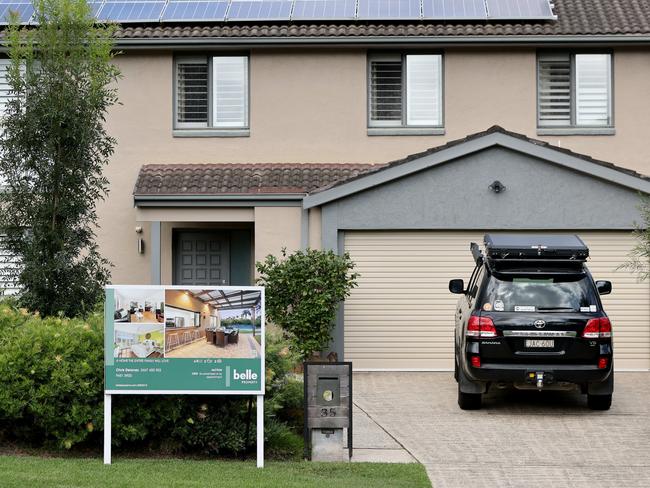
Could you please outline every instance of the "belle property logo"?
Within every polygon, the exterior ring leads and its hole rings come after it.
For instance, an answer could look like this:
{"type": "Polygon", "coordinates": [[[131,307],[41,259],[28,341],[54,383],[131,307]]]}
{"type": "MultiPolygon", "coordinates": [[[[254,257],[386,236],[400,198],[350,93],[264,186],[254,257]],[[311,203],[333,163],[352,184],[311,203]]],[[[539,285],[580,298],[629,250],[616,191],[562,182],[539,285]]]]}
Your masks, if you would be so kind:
{"type": "Polygon", "coordinates": [[[247,369],[243,372],[239,372],[235,369],[233,369],[233,380],[241,382],[241,384],[256,384],[258,379],[258,374],[254,372],[250,369],[247,369]]]}

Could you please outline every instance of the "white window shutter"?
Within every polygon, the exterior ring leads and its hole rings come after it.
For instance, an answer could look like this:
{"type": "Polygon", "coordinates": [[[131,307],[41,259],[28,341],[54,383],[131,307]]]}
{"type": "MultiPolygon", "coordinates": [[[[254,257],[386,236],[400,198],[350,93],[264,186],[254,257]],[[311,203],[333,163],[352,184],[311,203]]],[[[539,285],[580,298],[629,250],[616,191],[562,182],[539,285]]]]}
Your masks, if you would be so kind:
{"type": "Polygon", "coordinates": [[[213,57],[213,126],[218,127],[248,127],[248,58],[244,56],[230,56],[228,57],[213,57]]]}
{"type": "Polygon", "coordinates": [[[442,92],[441,75],[441,55],[406,55],[406,100],[407,126],[442,126],[441,96],[442,92]]]}
{"type": "Polygon", "coordinates": [[[11,60],[7,59],[0,59],[0,115],[4,114],[6,107],[7,102],[9,101],[12,96],[11,93],[8,78],[8,70],[11,64],[11,60]]]}
{"type": "Polygon", "coordinates": [[[571,62],[570,55],[544,55],[539,57],[538,68],[538,114],[540,127],[571,126],[571,62]]]}
{"type": "Polygon", "coordinates": [[[0,297],[3,295],[9,295],[17,293],[19,290],[18,283],[16,283],[16,274],[20,269],[20,261],[17,256],[13,255],[2,246],[3,240],[6,236],[0,235],[0,297]]]}
{"type": "Polygon", "coordinates": [[[177,60],[177,80],[176,111],[177,123],[182,126],[189,127],[203,127],[207,126],[209,109],[208,72],[207,58],[187,58],[177,60]]]}
{"type": "Polygon", "coordinates": [[[611,105],[610,101],[611,81],[611,57],[607,54],[580,54],[575,56],[576,76],[576,124],[580,126],[610,126],[611,105]]]}

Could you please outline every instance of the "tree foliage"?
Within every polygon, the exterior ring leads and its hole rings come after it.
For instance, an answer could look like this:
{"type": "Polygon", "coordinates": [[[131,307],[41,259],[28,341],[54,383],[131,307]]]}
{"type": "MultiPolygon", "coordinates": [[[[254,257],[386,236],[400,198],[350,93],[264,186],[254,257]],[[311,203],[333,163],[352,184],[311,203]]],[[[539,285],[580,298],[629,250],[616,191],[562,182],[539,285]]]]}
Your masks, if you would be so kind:
{"type": "Polygon", "coordinates": [[[108,181],[102,172],[114,150],[115,141],[107,133],[104,126],[107,109],[118,101],[115,83],[120,73],[113,63],[112,27],[95,24],[86,0],[34,0],[37,27],[20,26],[15,18],[8,29],[6,41],[11,60],[7,79],[13,95],[6,106],[0,139],[0,176],[5,186],[0,193],[0,228],[6,236],[3,246],[19,258],[21,264],[14,276],[22,289],[20,300],[23,306],[46,315],[61,313],[70,316],[89,313],[101,297],[103,285],[108,281],[110,263],[100,255],[96,242],[96,203],[107,195],[108,181]]]}
{"type": "Polygon", "coordinates": [[[642,217],[642,223],[636,223],[634,232],[637,242],[628,255],[628,261],[620,267],[635,272],[641,280],[646,280],[650,278],[650,196],[644,195],[639,207],[642,217]]]}
{"type": "Polygon", "coordinates": [[[347,253],[340,256],[331,251],[322,251],[310,249],[296,252],[288,256],[285,249],[282,249],[282,260],[269,254],[264,262],[258,262],[256,266],[260,274],[258,283],[266,287],[266,314],[269,320],[278,325],[287,333],[293,349],[300,354],[302,358],[307,358],[313,353],[325,350],[329,344],[338,306],[349,294],[351,289],[355,287],[358,274],[353,272],[354,264],[347,253]]]}

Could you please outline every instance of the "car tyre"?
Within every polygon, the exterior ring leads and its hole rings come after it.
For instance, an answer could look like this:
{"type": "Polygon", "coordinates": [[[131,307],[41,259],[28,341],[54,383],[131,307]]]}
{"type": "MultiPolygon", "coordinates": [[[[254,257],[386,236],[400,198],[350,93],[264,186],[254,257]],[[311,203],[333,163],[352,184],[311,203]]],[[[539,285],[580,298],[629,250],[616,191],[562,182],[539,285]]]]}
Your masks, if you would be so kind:
{"type": "Polygon", "coordinates": [[[460,384],[458,390],[458,403],[459,407],[463,410],[477,410],[481,408],[482,397],[482,393],[465,393],[460,390],[460,384]]]}
{"type": "Polygon", "coordinates": [[[609,410],[611,406],[612,400],[612,394],[606,395],[592,395],[588,394],[587,397],[588,403],[588,407],[593,410],[609,410]]]}

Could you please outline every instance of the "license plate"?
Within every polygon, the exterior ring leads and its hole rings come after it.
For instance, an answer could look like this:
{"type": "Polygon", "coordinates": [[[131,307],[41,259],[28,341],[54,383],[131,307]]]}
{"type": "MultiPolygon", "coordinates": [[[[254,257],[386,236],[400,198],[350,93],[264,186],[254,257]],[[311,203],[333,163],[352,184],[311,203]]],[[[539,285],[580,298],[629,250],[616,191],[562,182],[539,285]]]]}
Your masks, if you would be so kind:
{"type": "Polygon", "coordinates": [[[554,340],[527,339],[525,341],[525,347],[530,348],[554,348],[554,340]]]}

